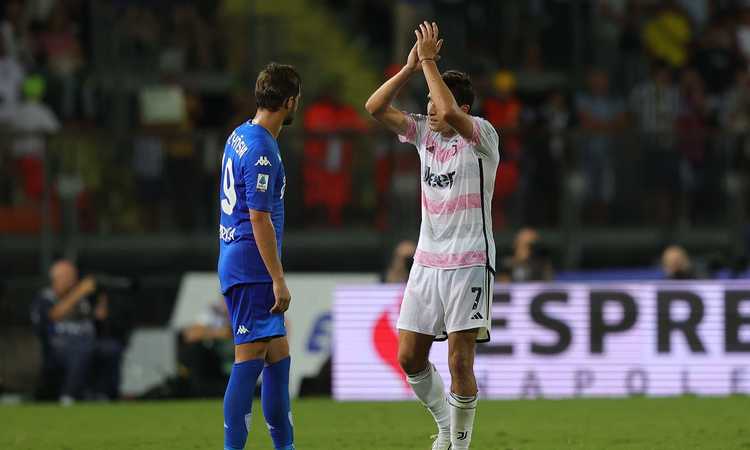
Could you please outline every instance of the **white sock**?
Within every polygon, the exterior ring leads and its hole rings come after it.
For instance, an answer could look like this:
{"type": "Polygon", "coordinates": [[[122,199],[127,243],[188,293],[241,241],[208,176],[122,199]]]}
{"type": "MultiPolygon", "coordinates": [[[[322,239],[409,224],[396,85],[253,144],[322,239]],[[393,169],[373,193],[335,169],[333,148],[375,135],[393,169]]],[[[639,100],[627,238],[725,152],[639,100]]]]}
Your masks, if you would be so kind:
{"type": "Polygon", "coordinates": [[[440,375],[432,364],[429,364],[427,368],[422,372],[412,375],[407,375],[407,379],[417,397],[425,407],[429,410],[436,422],[441,435],[447,435],[450,431],[451,419],[443,382],[440,375]]]}
{"type": "Polygon", "coordinates": [[[448,402],[450,406],[451,430],[451,441],[453,450],[468,449],[471,441],[473,426],[477,404],[477,396],[468,397],[460,396],[451,392],[448,402]]]}

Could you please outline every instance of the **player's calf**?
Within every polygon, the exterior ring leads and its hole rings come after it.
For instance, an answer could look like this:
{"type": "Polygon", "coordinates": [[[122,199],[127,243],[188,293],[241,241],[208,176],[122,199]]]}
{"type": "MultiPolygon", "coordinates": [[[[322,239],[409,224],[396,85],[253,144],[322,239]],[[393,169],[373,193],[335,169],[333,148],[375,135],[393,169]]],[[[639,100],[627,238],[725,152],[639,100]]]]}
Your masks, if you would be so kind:
{"type": "Polygon", "coordinates": [[[466,396],[476,396],[478,390],[473,368],[474,361],[472,348],[471,353],[454,351],[449,356],[449,367],[451,374],[451,391],[459,395],[466,396]]]}

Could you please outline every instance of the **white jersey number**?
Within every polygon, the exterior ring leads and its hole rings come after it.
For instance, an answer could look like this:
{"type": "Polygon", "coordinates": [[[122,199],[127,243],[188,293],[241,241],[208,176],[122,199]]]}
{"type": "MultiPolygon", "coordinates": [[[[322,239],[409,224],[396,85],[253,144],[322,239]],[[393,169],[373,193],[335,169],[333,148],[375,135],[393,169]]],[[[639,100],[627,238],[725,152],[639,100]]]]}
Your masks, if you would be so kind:
{"type": "Polygon", "coordinates": [[[231,158],[224,157],[225,163],[223,171],[222,189],[225,197],[221,201],[221,208],[224,213],[228,215],[232,214],[237,202],[237,195],[235,189],[235,181],[233,173],[233,163],[231,158]]]}

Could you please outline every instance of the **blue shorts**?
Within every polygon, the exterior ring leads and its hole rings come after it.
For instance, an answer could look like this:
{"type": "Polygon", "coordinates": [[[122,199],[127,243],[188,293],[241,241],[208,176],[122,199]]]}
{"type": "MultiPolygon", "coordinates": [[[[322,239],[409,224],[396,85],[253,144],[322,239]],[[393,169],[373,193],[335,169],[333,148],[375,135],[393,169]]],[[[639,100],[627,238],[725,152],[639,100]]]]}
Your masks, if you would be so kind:
{"type": "Polygon", "coordinates": [[[234,343],[237,345],[286,335],[283,313],[271,314],[270,310],[275,302],[272,283],[252,283],[250,284],[240,284],[230,287],[224,296],[234,336],[234,343]]]}

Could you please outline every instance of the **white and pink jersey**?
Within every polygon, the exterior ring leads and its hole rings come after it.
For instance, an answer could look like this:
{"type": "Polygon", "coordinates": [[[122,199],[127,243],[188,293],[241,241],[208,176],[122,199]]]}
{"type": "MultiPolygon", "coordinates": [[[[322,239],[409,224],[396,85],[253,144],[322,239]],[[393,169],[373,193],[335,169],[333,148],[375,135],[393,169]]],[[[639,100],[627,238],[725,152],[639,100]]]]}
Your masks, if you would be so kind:
{"type": "Polygon", "coordinates": [[[422,173],[422,215],[420,235],[414,262],[423,266],[445,269],[452,269],[476,266],[486,266],[495,271],[495,246],[492,231],[491,206],[496,174],[499,162],[499,137],[493,126],[484,119],[472,116],[474,123],[473,137],[468,140],[457,134],[447,139],[429,128],[426,115],[407,114],[408,130],[398,139],[415,145],[420,156],[422,173]]]}

